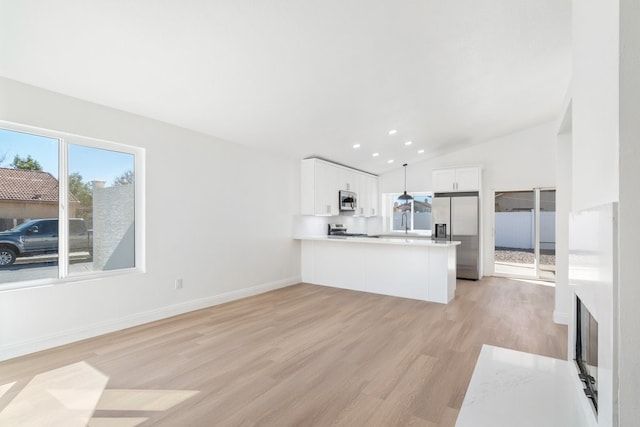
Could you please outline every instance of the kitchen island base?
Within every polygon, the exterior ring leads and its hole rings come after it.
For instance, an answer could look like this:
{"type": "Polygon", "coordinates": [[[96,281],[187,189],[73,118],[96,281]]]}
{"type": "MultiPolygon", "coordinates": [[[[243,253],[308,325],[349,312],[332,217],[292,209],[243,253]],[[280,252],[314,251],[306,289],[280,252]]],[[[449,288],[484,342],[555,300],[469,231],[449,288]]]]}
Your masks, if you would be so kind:
{"type": "Polygon", "coordinates": [[[454,298],[456,286],[456,242],[439,243],[414,239],[337,239],[317,237],[318,238],[302,238],[302,280],[308,283],[407,298],[443,303],[447,303],[454,298]]]}

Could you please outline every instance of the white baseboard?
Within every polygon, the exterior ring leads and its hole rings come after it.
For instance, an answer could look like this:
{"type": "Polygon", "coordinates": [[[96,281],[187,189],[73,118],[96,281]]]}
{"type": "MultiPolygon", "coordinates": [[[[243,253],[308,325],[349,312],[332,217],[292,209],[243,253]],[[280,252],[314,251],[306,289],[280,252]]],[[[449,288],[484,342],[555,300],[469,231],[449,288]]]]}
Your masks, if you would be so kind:
{"type": "Polygon", "coordinates": [[[561,312],[554,310],[553,315],[553,319],[555,323],[564,325],[568,325],[569,323],[569,314],[564,312],[561,312]]]}
{"type": "Polygon", "coordinates": [[[6,360],[63,345],[132,327],[201,309],[244,298],[293,285],[301,282],[301,276],[296,276],[237,290],[209,297],[168,306],[153,310],[139,313],[122,318],[97,323],[35,339],[4,347],[0,347],[0,361],[6,360]]]}

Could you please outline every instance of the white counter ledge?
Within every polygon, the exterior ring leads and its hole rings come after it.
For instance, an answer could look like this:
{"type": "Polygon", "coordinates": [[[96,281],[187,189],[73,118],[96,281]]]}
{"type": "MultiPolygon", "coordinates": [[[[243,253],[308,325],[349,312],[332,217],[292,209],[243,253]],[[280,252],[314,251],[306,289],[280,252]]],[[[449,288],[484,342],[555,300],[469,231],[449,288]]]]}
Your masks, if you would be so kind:
{"type": "Polygon", "coordinates": [[[334,237],[322,236],[298,236],[294,238],[302,241],[302,280],[308,283],[442,303],[447,303],[454,298],[456,286],[456,247],[461,242],[438,242],[427,239],[403,238],[334,237]]]}
{"type": "Polygon", "coordinates": [[[484,344],[480,353],[457,420],[456,427],[536,427],[540,426],[559,427],[592,427],[597,424],[596,419],[587,402],[586,398],[578,393],[581,388],[573,362],[493,346],[484,344]],[[586,411],[591,412],[591,416],[587,416],[586,411]]]}
{"type": "Polygon", "coordinates": [[[462,243],[458,241],[436,241],[426,238],[415,238],[409,237],[405,238],[401,237],[381,237],[377,238],[371,237],[356,237],[350,236],[346,237],[338,236],[297,236],[293,238],[298,240],[329,241],[334,241],[351,244],[356,243],[404,245],[422,246],[445,247],[456,246],[462,243]]]}

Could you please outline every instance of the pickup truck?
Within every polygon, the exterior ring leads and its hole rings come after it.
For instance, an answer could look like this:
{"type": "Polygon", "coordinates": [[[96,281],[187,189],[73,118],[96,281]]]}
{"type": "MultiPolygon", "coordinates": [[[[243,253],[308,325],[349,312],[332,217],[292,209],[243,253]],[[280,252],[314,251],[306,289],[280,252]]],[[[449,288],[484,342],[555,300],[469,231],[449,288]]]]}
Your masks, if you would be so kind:
{"type": "MultiPolygon", "coordinates": [[[[17,257],[25,257],[37,255],[58,253],[58,219],[53,218],[31,220],[17,226],[10,230],[0,232],[0,268],[14,264],[17,257]]],[[[92,234],[87,228],[83,219],[69,219],[69,252],[88,252],[92,257],[93,249],[92,234]]]]}

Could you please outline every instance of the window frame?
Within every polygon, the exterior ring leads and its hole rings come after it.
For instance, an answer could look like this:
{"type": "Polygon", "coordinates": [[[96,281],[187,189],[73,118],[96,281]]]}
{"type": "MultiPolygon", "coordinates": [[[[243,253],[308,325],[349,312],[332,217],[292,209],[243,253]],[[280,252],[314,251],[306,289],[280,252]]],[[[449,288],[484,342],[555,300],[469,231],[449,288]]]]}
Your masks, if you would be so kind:
{"type": "Polygon", "coordinates": [[[0,293],[4,291],[25,288],[54,285],[123,275],[140,274],[146,272],[145,227],[144,219],[145,215],[145,149],[111,141],[52,130],[0,120],[0,128],[5,130],[29,134],[58,140],[58,272],[56,278],[37,279],[14,282],[0,283],[0,293]],[[134,267],[103,271],[95,271],[69,274],[69,247],[68,186],[68,149],[69,145],[75,145],[130,154],[134,156],[134,171],[135,175],[134,188],[134,212],[135,235],[134,267]]]}
{"type": "MultiPolygon", "coordinates": [[[[398,197],[404,193],[397,193],[387,193],[384,195],[386,202],[385,204],[386,208],[386,212],[388,219],[386,222],[386,227],[390,233],[405,233],[404,229],[393,229],[394,221],[394,203],[398,197]]],[[[411,202],[411,214],[409,217],[410,227],[407,231],[416,234],[426,236],[431,236],[432,230],[414,229],[414,199],[411,202]]],[[[430,191],[420,191],[418,192],[412,192],[411,195],[415,198],[416,197],[427,196],[433,198],[434,193],[430,191]]]]}

